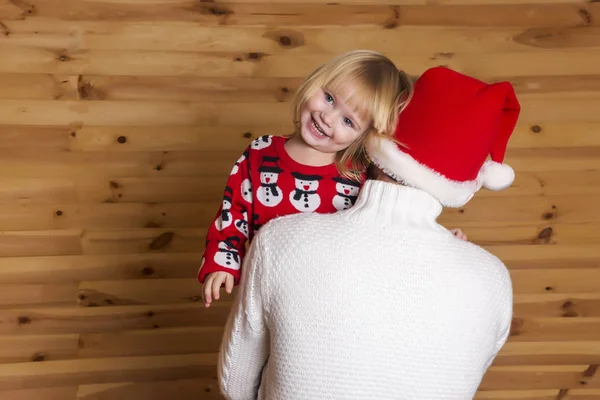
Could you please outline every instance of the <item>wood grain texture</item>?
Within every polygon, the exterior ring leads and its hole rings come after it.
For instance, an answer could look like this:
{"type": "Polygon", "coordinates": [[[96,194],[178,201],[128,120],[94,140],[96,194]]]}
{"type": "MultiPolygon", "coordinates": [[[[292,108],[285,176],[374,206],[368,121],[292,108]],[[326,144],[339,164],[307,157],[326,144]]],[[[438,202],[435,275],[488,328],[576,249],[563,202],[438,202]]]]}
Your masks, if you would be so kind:
{"type": "Polygon", "coordinates": [[[475,400],[600,400],[600,211],[600,69],[600,3],[571,0],[445,0],[437,1],[345,0],[335,3],[313,0],[258,2],[254,0],[205,1],[187,0],[0,0],[0,341],[0,399],[5,400],[98,400],[221,399],[216,379],[216,355],[235,291],[206,310],[197,278],[207,229],[218,209],[230,169],[251,140],[266,134],[287,135],[292,131],[291,104],[295,91],[308,73],[334,55],[357,47],[381,51],[416,79],[428,67],[445,65],[490,82],[511,81],[523,108],[504,160],[517,171],[513,187],[501,192],[480,191],[466,207],[444,210],[438,221],[447,228],[461,227],[472,241],[499,257],[510,271],[515,297],[511,335],[484,379],[475,400]]]}

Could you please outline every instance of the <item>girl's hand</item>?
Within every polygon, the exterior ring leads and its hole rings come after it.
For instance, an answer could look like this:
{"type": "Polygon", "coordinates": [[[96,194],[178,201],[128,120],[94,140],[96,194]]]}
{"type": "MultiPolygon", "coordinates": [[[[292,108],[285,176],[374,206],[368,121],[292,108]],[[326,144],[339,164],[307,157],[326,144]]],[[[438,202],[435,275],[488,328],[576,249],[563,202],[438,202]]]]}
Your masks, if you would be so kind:
{"type": "Polygon", "coordinates": [[[462,230],[458,228],[455,228],[450,230],[450,232],[455,236],[462,240],[466,241],[467,240],[467,236],[466,235],[462,230]]]}
{"type": "Polygon", "coordinates": [[[234,276],[227,272],[219,271],[208,275],[205,281],[203,289],[203,299],[205,303],[205,307],[209,307],[213,300],[218,300],[220,296],[220,290],[224,283],[225,287],[227,293],[231,294],[233,289],[234,283],[234,276]]]}

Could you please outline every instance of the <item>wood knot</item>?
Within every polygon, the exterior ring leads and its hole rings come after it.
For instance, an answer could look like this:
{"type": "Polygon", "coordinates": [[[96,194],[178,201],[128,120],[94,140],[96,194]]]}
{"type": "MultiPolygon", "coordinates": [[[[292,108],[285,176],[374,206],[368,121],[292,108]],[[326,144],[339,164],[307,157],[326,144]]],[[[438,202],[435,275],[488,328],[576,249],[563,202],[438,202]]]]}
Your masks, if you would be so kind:
{"type": "Polygon", "coordinates": [[[152,317],[156,314],[152,311],[148,311],[146,314],[147,317],[152,317]]]}
{"type": "Polygon", "coordinates": [[[566,309],[570,308],[574,306],[574,303],[572,301],[568,300],[566,301],[562,304],[561,308],[566,309]]]}
{"type": "Polygon", "coordinates": [[[159,325],[155,324],[153,326],[154,329],[158,329],[159,327],[159,325]]]}
{"type": "Polygon", "coordinates": [[[109,184],[111,189],[116,189],[120,188],[120,184],[118,182],[114,181],[110,181],[109,184]]]}
{"type": "Polygon", "coordinates": [[[78,297],[79,300],[82,301],[86,300],[87,296],[84,294],[79,294],[78,297]]]}
{"type": "Polygon", "coordinates": [[[65,62],[70,60],[70,59],[67,55],[63,54],[61,54],[60,56],[59,54],[58,60],[62,62],[65,62]]]}
{"type": "Polygon", "coordinates": [[[142,270],[142,274],[146,276],[150,276],[154,274],[154,272],[153,268],[149,267],[144,267],[142,270]]]}
{"type": "Polygon", "coordinates": [[[205,8],[207,14],[208,14],[220,17],[224,16],[226,17],[233,14],[234,12],[226,7],[224,6],[218,5],[215,5],[205,8]]]}
{"type": "Polygon", "coordinates": [[[555,215],[551,212],[547,212],[543,214],[543,219],[545,220],[549,220],[553,218],[554,216],[555,215]]]}
{"type": "Polygon", "coordinates": [[[510,328],[510,336],[517,336],[521,334],[522,334],[522,330],[524,325],[524,321],[522,318],[518,317],[513,317],[512,320],[510,328]]]}
{"type": "Polygon", "coordinates": [[[457,211],[461,214],[464,214],[465,212],[465,210],[463,209],[459,209],[459,211],[457,211]]]}
{"type": "Polygon", "coordinates": [[[596,373],[599,367],[599,365],[597,364],[591,364],[586,370],[583,374],[585,377],[589,378],[593,377],[596,373]]]}
{"type": "Polygon", "coordinates": [[[154,169],[157,171],[161,171],[164,168],[162,164],[157,164],[159,165],[156,165],[154,169]]]}
{"type": "Polygon", "coordinates": [[[46,356],[42,353],[37,353],[33,355],[31,359],[32,362],[39,362],[44,361],[46,360],[46,356]]]}
{"type": "Polygon", "coordinates": [[[283,87],[280,89],[282,93],[289,93],[289,88],[285,87],[283,87]]]}
{"type": "Polygon", "coordinates": [[[76,137],[77,135],[76,131],[72,131],[70,134],[71,137],[76,137]]]}
{"type": "Polygon", "coordinates": [[[538,134],[542,132],[542,128],[538,125],[535,125],[531,126],[530,130],[534,133],[538,134]]]}
{"type": "Polygon", "coordinates": [[[63,211],[59,210],[58,210],[55,212],[56,216],[61,216],[63,215],[63,211]]]}
{"type": "Polygon", "coordinates": [[[583,22],[582,26],[588,26],[593,24],[593,17],[591,13],[588,10],[584,9],[578,9],[578,14],[581,18],[583,22]]]}
{"type": "Polygon", "coordinates": [[[162,248],[166,246],[172,241],[174,236],[173,232],[164,232],[164,233],[160,235],[150,243],[149,248],[153,250],[157,250],[162,248]]]}
{"type": "Polygon", "coordinates": [[[194,296],[191,298],[192,302],[199,302],[201,299],[201,297],[199,296],[194,296]]]}
{"type": "Polygon", "coordinates": [[[120,136],[117,138],[117,142],[121,144],[123,144],[127,142],[127,137],[125,136],[120,136]]]}
{"type": "Polygon", "coordinates": [[[245,132],[243,135],[244,138],[248,139],[252,138],[252,133],[250,132],[245,132]]]}
{"type": "Polygon", "coordinates": [[[538,233],[538,234],[534,242],[537,244],[549,244],[553,234],[553,229],[552,227],[548,227],[543,229],[538,233]]]}
{"type": "Polygon", "coordinates": [[[396,28],[399,24],[400,16],[400,11],[399,6],[391,6],[390,8],[392,13],[391,17],[385,22],[384,21],[383,28],[386,29],[392,29],[396,28]]]}
{"type": "Polygon", "coordinates": [[[299,47],[305,45],[305,36],[300,32],[289,30],[273,30],[275,31],[270,31],[264,34],[264,37],[268,38],[275,41],[283,48],[287,49],[291,49],[299,47]]]}
{"type": "Polygon", "coordinates": [[[546,289],[544,290],[548,291],[552,291],[554,289],[552,287],[548,286],[544,288],[546,289]]]}
{"type": "Polygon", "coordinates": [[[259,61],[263,58],[265,54],[261,52],[251,52],[247,54],[246,58],[248,61],[252,61],[254,62],[259,61]]]}
{"type": "Polygon", "coordinates": [[[145,226],[145,228],[160,228],[161,226],[161,225],[153,221],[149,221],[145,226]]]}
{"type": "Polygon", "coordinates": [[[19,317],[18,318],[18,323],[21,325],[27,324],[31,323],[31,319],[29,317],[25,316],[21,316],[19,317]]]}

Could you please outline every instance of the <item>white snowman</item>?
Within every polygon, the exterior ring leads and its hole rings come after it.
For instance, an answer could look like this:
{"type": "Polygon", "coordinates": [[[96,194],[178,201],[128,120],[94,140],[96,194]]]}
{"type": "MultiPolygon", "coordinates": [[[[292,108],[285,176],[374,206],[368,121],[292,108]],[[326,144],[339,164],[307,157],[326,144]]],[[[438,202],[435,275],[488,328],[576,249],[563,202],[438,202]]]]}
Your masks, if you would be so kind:
{"type": "Polygon", "coordinates": [[[246,211],[245,210],[242,214],[242,218],[241,219],[237,219],[234,221],[234,225],[240,233],[242,233],[247,239],[249,234],[248,227],[248,215],[246,211]]]}
{"type": "Polygon", "coordinates": [[[251,181],[247,177],[241,184],[240,191],[241,189],[242,198],[247,202],[251,204],[252,204],[253,200],[252,189],[252,185],[251,181]]]}
{"type": "Polygon", "coordinates": [[[239,165],[246,159],[248,155],[248,151],[246,149],[240,157],[236,162],[233,167],[231,172],[230,175],[236,175],[239,170],[239,165]]]}
{"type": "Polygon", "coordinates": [[[272,136],[270,135],[264,135],[253,140],[251,143],[250,147],[255,150],[260,150],[266,148],[270,146],[272,142],[272,136]]]}
{"type": "Polygon", "coordinates": [[[225,268],[228,268],[234,270],[239,270],[240,266],[240,262],[239,253],[235,245],[240,243],[240,239],[234,236],[228,238],[224,241],[218,243],[218,250],[214,257],[215,263],[225,268]]]}
{"type": "Polygon", "coordinates": [[[302,212],[313,212],[321,205],[321,200],[317,190],[319,186],[319,182],[322,178],[321,176],[313,175],[306,175],[295,172],[291,174],[295,179],[295,189],[290,194],[289,199],[292,205],[298,210],[302,212]]]}
{"type": "Polygon", "coordinates": [[[232,206],[232,201],[231,199],[232,191],[230,187],[226,187],[221,209],[221,212],[219,216],[215,221],[215,225],[217,230],[221,231],[231,225],[232,221],[232,215],[230,210],[232,206]]]}
{"type": "Polygon", "coordinates": [[[277,165],[278,157],[274,157],[264,156],[261,164],[258,170],[260,174],[260,180],[261,184],[256,193],[256,197],[261,204],[267,207],[276,207],[283,199],[283,194],[281,190],[277,185],[279,175],[283,170],[277,165]]]}
{"type": "Polygon", "coordinates": [[[360,186],[358,182],[341,177],[337,177],[333,179],[336,183],[336,190],[337,194],[333,198],[332,205],[339,211],[346,210],[354,205],[358,195],[360,186]]]}

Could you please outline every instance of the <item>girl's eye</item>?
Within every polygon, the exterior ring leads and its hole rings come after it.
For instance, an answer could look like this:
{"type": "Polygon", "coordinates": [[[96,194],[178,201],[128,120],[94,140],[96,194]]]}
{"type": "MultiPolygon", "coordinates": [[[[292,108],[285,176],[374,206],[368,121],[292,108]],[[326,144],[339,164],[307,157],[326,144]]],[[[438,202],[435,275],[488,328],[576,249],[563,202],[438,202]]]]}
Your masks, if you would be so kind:
{"type": "Polygon", "coordinates": [[[353,123],[352,122],[349,118],[345,117],[344,118],[344,122],[347,126],[352,127],[353,127],[353,123]]]}
{"type": "Polygon", "coordinates": [[[332,103],[334,99],[333,98],[330,94],[326,93],[325,94],[325,98],[327,102],[332,103]]]}

